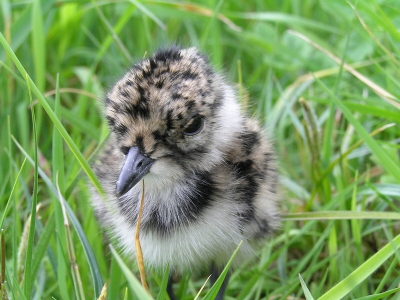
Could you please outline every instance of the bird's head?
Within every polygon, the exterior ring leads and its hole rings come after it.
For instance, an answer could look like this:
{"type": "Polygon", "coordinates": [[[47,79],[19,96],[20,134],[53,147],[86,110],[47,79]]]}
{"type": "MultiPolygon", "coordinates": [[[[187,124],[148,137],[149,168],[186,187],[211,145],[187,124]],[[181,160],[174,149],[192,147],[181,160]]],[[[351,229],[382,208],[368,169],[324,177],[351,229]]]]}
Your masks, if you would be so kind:
{"type": "Polygon", "coordinates": [[[223,160],[224,152],[230,146],[235,135],[240,130],[242,120],[238,103],[231,87],[224,82],[223,78],[211,68],[206,57],[199,53],[196,48],[181,49],[175,47],[156,52],[154,55],[137,63],[112,87],[105,99],[105,113],[119,149],[125,156],[116,187],[116,194],[120,196],[126,193],[147,174],[168,179],[181,176],[186,171],[208,171],[213,166],[223,160]]]}

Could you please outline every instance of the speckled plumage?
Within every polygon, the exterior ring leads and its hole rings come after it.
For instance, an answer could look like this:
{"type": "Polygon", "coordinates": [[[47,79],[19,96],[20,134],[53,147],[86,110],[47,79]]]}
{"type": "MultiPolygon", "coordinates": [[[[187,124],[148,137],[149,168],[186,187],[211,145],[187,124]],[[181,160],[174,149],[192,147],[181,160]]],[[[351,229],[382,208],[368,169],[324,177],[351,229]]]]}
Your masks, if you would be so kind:
{"type": "Polygon", "coordinates": [[[145,200],[141,231],[141,242],[145,263],[152,268],[163,269],[168,263],[175,271],[194,270],[211,265],[224,266],[239,243],[244,241],[234,262],[239,263],[253,254],[254,248],[279,225],[279,200],[277,196],[277,173],[271,144],[255,120],[249,118],[241,111],[233,88],[225,82],[224,78],[211,68],[206,57],[199,53],[195,48],[181,49],[174,47],[156,53],[134,65],[111,89],[105,98],[105,114],[112,132],[110,139],[94,166],[95,171],[106,191],[107,199],[103,200],[93,189],[91,198],[101,225],[105,227],[129,255],[135,256],[134,238],[142,184],[137,184],[120,197],[116,196],[115,187],[125,156],[132,147],[137,147],[143,155],[155,160],[144,179],[145,185],[145,200]],[[198,128],[200,132],[191,135],[193,130],[198,128]]]}

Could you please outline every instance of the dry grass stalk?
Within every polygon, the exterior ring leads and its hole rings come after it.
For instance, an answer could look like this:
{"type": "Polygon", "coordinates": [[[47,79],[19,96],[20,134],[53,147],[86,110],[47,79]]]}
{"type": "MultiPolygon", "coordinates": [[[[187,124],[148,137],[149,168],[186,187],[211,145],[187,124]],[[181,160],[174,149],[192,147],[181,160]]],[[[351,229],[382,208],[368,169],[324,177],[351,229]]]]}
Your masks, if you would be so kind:
{"type": "Polygon", "coordinates": [[[365,76],[354,69],[351,65],[344,63],[341,59],[337,57],[329,51],[313,41],[306,36],[298,32],[292,30],[288,30],[288,32],[302,39],[317,49],[324,53],[328,56],[339,65],[343,65],[343,68],[369,87],[373,92],[386,101],[398,109],[400,109],[400,104],[396,101],[400,101],[395,96],[375,83],[365,76]]]}
{"type": "Polygon", "coordinates": [[[107,298],[107,283],[104,284],[99,297],[97,300],[106,300],[107,298]]]}
{"type": "Polygon", "coordinates": [[[204,283],[198,292],[195,298],[193,299],[196,300],[197,300],[201,293],[204,288],[211,277],[211,275],[209,275],[209,276],[204,283]]]}
{"type": "Polygon", "coordinates": [[[144,193],[145,189],[144,185],[144,181],[142,179],[142,196],[141,198],[139,211],[137,223],[136,227],[135,240],[135,244],[137,260],[139,268],[141,281],[143,287],[149,292],[149,288],[146,282],[146,277],[144,263],[141,245],[140,246],[139,234],[142,215],[144,203],[144,193]]]}

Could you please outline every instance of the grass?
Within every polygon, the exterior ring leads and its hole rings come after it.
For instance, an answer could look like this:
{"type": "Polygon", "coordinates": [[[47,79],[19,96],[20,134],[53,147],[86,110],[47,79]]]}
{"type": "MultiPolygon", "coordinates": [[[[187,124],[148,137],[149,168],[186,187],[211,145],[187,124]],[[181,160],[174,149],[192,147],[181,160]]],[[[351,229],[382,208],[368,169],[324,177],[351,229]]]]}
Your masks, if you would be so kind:
{"type": "MultiPolygon", "coordinates": [[[[106,281],[108,299],[165,299],[166,273],[147,270],[151,295],[146,294],[138,280],[138,269],[135,263],[108,246],[90,206],[86,182],[91,180],[100,192],[102,188],[89,166],[92,155],[104,141],[108,133],[100,102],[105,91],[133,62],[159,47],[176,43],[186,46],[195,45],[208,54],[213,65],[237,86],[245,109],[260,120],[273,138],[279,161],[283,217],[282,229],[267,241],[256,259],[233,271],[225,299],[400,299],[399,249],[400,245],[400,145],[400,22],[398,1],[294,1],[220,1],[212,0],[192,2],[148,1],[2,1],[0,8],[0,167],[0,228],[4,229],[2,236],[0,299],[97,299],[106,281]]],[[[205,273],[197,277],[183,276],[174,288],[183,299],[194,299],[209,276],[205,273]]],[[[218,287],[206,285],[197,299],[212,299],[218,287]]]]}

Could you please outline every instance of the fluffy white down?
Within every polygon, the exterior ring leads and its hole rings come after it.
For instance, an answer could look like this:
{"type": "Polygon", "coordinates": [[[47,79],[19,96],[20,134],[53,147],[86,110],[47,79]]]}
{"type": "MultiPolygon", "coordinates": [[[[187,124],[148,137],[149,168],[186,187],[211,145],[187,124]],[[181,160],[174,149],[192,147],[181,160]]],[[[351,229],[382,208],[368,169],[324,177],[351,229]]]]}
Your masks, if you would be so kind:
{"type": "MultiPolygon", "coordinates": [[[[205,211],[200,220],[189,225],[182,227],[165,237],[160,236],[156,233],[141,234],[140,238],[144,259],[146,264],[153,268],[163,270],[169,262],[172,268],[179,272],[186,270],[196,270],[200,267],[208,267],[211,262],[223,266],[228,260],[242,239],[244,241],[235,260],[236,265],[254,254],[250,245],[241,234],[232,216],[235,207],[231,201],[224,202],[220,201],[205,211]]],[[[135,233],[135,229],[126,222],[126,219],[119,215],[115,215],[112,222],[114,237],[118,240],[124,251],[128,256],[135,256],[135,246],[134,241],[135,233]]]]}

